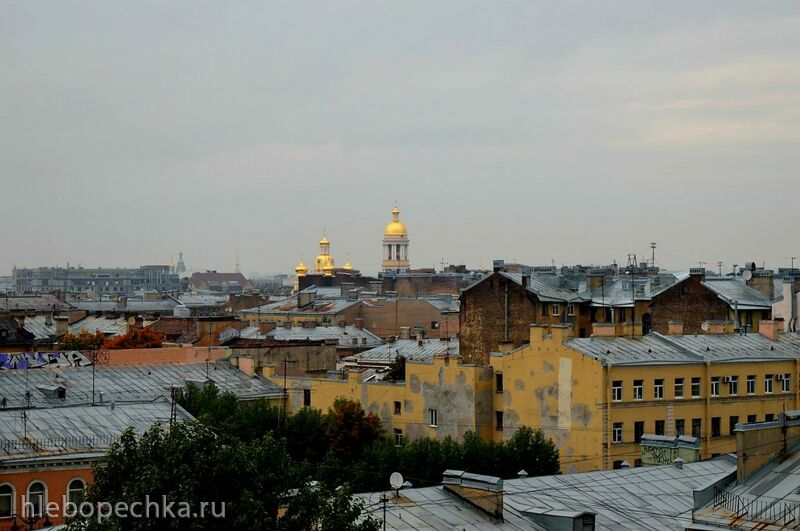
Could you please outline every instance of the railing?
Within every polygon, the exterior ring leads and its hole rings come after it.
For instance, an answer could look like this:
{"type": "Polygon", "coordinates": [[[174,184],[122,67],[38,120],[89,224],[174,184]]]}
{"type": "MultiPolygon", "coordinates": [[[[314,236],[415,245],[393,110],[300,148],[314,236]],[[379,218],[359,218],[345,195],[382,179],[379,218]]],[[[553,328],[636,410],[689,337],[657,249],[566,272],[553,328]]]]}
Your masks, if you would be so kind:
{"type": "Polygon", "coordinates": [[[768,524],[779,524],[785,526],[792,522],[800,520],[800,504],[772,499],[755,498],[749,499],[737,494],[715,487],[713,505],[714,509],[721,507],[731,512],[737,518],[768,524]]]}
{"type": "Polygon", "coordinates": [[[101,436],[79,436],[22,440],[0,439],[0,453],[6,453],[8,454],[27,451],[30,452],[37,452],[43,450],[61,449],[68,450],[93,449],[104,449],[108,448],[120,438],[114,435],[103,435],[101,436]]]}

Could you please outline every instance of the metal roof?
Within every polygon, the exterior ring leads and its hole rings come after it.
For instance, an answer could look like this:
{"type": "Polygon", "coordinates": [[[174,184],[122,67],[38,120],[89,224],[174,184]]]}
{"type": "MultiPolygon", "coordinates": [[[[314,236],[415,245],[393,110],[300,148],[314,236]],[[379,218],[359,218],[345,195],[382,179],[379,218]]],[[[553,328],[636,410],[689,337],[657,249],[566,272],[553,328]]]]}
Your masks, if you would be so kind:
{"type": "Polygon", "coordinates": [[[794,360],[800,351],[800,335],[793,333],[780,334],[778,341],[773,341],[758,333],[742,334],[714,334],[671,336],[665,336],[655,332],[638,337],[610,337],[572,338],[566,341],[566,346],[584,354],[600,360],[605,364],[626,365],[684,363],[748,361],[781,360],[794,360]]]}
{"type": "Polygon", "coordinates": [[[339,347],[374,347],[382,344],[380,338],[366,329],[350,325],[342,326],[317,326],[311,327],[293,326],[289,328],[279,327],[265,333],[257,334],[259,328],[249,327],[240,333],[240,337],[251,337],[256,339],[271,338],[281,341],[316,340],[337,339],[339,347]]]}
{"type": "MultiPolygon", "coordinates": [[[[20,410],[0,410],[0,463],[11,458],[81,452],[94,452],[107,450],[126,428],[132,427],[136,433],[141,433],[157,422],[169,423],[171,404],[164,396],[151,401],[96,405],[75,405],[56,408],[28,409],[24,419],[20,410]]],[[[181,407],[177,405],[177,419],[182,421],[194,418],[181,407]]]]}
{"type": "Polygon", "coordinates": [[[323,298],[321,299],[316,299],[311,303],[299,309],[296,295],[291,298],[283,301],[271,303],[241,311],[245,314],[251,314],[273,315],[277,314],[296,315],[315,315],[319,314],[330,315],[335,315],[355,305],[360,304],[360,300],[334,299],[323,298]]]}
{"type": "Polygon", "coordinates": [[[125,302],[113,301],[105,301],[79,300],[71,301],[71,304],[76,308],[90,312],[116,312],[123,313],[152,312],[170,312],[179,304],[174,299],[169,298],[158,300],[133,300],[129,299],[125,302]]]}
{"type": "Polygon", "coordinates": [[[739,277],[708,277],[701,283],[706,287],[718,295],[718,297],[733,307],[738,305],[738,309],[742,310],[759,309],[771,309],[772,301],[768,296],[751,287],[747,286],[743,278],[739,277]]]}
{"type": "Polygon", "coordinates": [[[0,309],[5,310],[24,310],[41,312],[60,311],[65,311],[71,308],[70,304],[61,301],[53,295],[44,294],[40,295],[33,295],[11,296],[0,297],[0,309]]]}
{"type": "MultiPolygon", "coordinates": [[[[691,510],[693,506],[693,490],[734,471],[737,467],[731,459],[723,457],[708,461],[684,464],[682,470],[669,465],[504,480],[503,509],[503,521],[493,518],[467,502],[444,490],[441,486],[401,490],[399,500],[391,496],[387,504],[386,528],[394,530],[433,530],[444,529],[491,530],[544,529],[533,522],[532,514],[574,515],[578,512],[596,513],[595,528],[611,530],[628,529],[685,529],[691,522],[691,510]]],[[[368,505],[372,514],[380,518],[384,509],[379,502],[381,493],[359,494],[368,505]]]]}
{"type": "Polygon", "coordinates": [[[443,340],[437,339],[423,339],[421,346],[417,339],[400,339],[354,355],[344,358],[345,362],[369,365],[390,365],[398,355],[404,356],[408,361],[429,361],[438,355],[448,354],[454,357],[459,356],[459,344],[458,339],[443,340]]]}
{"type": "MultiPolygon", "coordinates": [[[[149,364],[117,366],[96,366],[95,371],[95,400],[99,401],[101,392],[105,401],[149,400],[168,393],[172,386],[183,386],[188,382],[204,382],[208,376],[222,392],[231,392],[241,399],[251,399],[283,396],[282,388],[268,380],[258,377],[250,377],[223,360],[208,364],[204,363],[182,364],[149,364]]],[[[44,367],[27,370],[0,370],[0,397],[6,398],[8,408],[23,407],[27,404],[26,391],[30,392],[30,403],[32,407],[51,407],[59,405],[85,404],[91,402],[92,392],[92,367],[59,368],[44,367]],[[39,389],[56,384],[66,388],[66,397],[62,399],[49,397],[39,389]]]]}
{"type": "MultiPolygon", "coordinates": [[[[127,319],[120,317],[115,318],[91,315],[69,325],[68,329],[71,334],[77,334],[84,330],[93,332],[98,330],[111,337],[124,334],[128,332],[128,324],[127,319]]],[[[37,339],[56,338],[56,333],[55,325],[52,321],[48,326],[47,322],[48,316],[41,316],[25,317],[24,328],[35,335],[37,339]]],[[[155,321],[144,321],[145,327],[155,321]]]]}

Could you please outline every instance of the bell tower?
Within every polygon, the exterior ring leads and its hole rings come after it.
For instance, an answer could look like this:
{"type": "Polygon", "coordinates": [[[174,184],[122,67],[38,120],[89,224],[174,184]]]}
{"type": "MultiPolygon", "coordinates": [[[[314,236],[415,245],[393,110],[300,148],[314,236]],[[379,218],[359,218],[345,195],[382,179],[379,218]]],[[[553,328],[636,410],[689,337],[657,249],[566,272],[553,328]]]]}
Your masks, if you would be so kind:
{"type": "Polygon", "coordinates": [[[386,226],[382,243],[383,250],[382,265],[382,271],[387,273],[392,272],[405,272],[410,270],[410,264],[408,250],[410,242],[405,224],[401,222],[399,217],[400,213],[399,207],[395,206],[392,211],[392,221],[386,226]]]}

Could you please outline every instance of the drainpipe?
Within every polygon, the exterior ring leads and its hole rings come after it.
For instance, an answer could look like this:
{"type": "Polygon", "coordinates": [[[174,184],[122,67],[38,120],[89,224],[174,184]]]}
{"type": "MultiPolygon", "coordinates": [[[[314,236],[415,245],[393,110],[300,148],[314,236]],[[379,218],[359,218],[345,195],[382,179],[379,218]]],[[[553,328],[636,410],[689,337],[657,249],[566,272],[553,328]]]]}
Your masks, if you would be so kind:
{"type": "Polygon", "coordinates": [[[741,333],[739,320],[738,307],[738,300],[734,302],[734,310],[735,314],[734,319],[734,325],[735,329],[739,331],[741,333]]]}
{"type": "Polygon", "coordinates": [[[509,325],[508,327],[509,309],[509,305],[508,282],[507,279],[505,284],[504,309],[504,341],[508,341],[508,333],[509,325]]]}

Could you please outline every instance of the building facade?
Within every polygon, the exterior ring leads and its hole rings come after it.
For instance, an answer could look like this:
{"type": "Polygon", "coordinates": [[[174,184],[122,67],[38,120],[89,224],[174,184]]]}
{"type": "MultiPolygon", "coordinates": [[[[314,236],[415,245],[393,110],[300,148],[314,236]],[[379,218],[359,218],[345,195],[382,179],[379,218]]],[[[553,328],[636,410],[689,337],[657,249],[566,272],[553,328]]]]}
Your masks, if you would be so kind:
{"type": "Polygon", "coordinates": [[[172,291],[180,289],[179,275],[173,272],[169,265],[146,265],[135,268],[99,268],[65,267],[14,268],[12,272],[12,283],[17,294],[62,292],[71,293],[124,294],[136,291],[172,291]]]}

